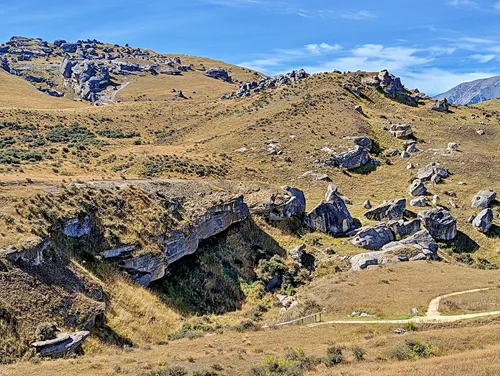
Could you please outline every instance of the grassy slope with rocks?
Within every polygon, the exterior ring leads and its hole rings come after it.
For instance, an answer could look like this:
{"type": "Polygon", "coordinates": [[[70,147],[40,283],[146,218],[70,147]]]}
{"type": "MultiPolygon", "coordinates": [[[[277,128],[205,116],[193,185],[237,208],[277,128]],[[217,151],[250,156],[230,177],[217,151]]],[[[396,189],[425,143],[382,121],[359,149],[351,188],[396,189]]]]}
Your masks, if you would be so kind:
{"type": "MultiPolygon", "coordinates": [[[[0,157],[1,196],[0,245],[18,247],[43,234],[54,219],[64,219],[76,214],[86,189],[77,188],[98,180],[98,187],[89,188],[100,206],[108,238],[119,244],[143,241],[165,223],[158,216],[164,209],[144,191],[135,187],[137,181],[194,180],[229,191],[228,185],[241,187],[252,203],[265,199],[271,190],[287,183],[304,189],[309,209],[322,199],[328,184],[303,175],[308,171],[326,174],[352,202],[348,209],[365,224],[363,202],[369,198],[375,205],[387,199],[407,196],[407,187],[416,170],[406,170],[407,163],[423,166],[434,160],[454,174],[445,183],[429,187],[432,194],[439,194],[458,221],[460,236],[456,242],[441,245],[442,264],[421,262],[382,268],[353,275],[346,273],[343,257],[362,252],[345,239],[304,231],[291,231],[286,225],[272,226],[256,216],[252,225],[246,224],[202,245],[199,253],[180,261],[153,292],[134,285],[117,270],[104,264],[97,266],[71,253],[65,267],[75,272],[78,280],[102,287],[108,307],[102,327],[86,342],[87,355],[103,373],[110,371],[102,359],[119,354],[121,363],[129,356],[119,349],[132,342],[138,355],[153,345],[156,354],[171,335],[181,333],[186,322],[196,331],[229,332],[219,337],[223,341],[242,337],[228,329],[251,319],[256,323],[286,319],[271,294],[262,293],[263,281],[258,282],[258,252],[281,252],[288,267],[293,266],[285,251],[303,243],[315,260],[311,283],[294,285],[300,305],[292,317],[326,306],[331,316],[343,318],[352,311],[363,310],[386,318],[405,317],[410,307],[425,307],[429,300],[441,294],[498,284],[498,271],[478,270],[500,264],[500,243],[496,232],[485,235],[473,230],[466,219],[477,211],[470,208],[470,200],[479,189],[500,190],[498,178],[500,129],[500,107],[494,100],[474,107],[455,106],[446,114],[429,110],[430,100],[412,108],[365,87],[363,99],[345,88],[359,86],[366,73],[325,73],[244,99],[222,101],[218,98],[238,86],[203,76],[202,72],[194,71],[182,76],[137,76],[125,78],[131,83],[117,94],[118,104],[96,107],[42,94],[22,79],[0,72],[0,102],[0,157]],[[328,157],[323,148],[343,151],[353,145],[345,136],[370,136],[383,152],[373,156],[383,162],[374,172],[363,174],[320,166],[328,157]],[[387,122],[412,124],[422,152],[405,159],[384,157],[383,149],[402,149],[403,142],[389,135],[387,122]],[[118,220],[112,210],[117,199],[125,204],[127,214],[118,220]],[[280,143],[282,154],[265,155],[269,143],[280,143]],[[450,207],[445,191],[455,191],[457,207],[450,207]],[[458,142],[460,151],[451,153],[446,150],[448,142],[458,142]],[[191,99],[177,100],[172,89],[182,90],[191,99]],[[357,104],[363,106],[364,116],[354,109],[357,104]],[[199,322],[195,314],[211,314],[199,322]],[[485,129],[486,135],[478,135],[476,129],[485,129]]],[[[25,349],[38,321],[54,321],[67,330],[77,327],[52,310],[61,301],[68,301],[79,310],[91,303],[83,288],[67,292],[33,273],[38,288],[29,291],[20,281],[26,270],[6,263],[0,265],[0,275],[12,282],[0,284],[0,329],[7,339],[3,345],[12,358],[22,353],[15,336],[22,336],[25,349]],[[46,304],[43,310],[34,309],[43,298],[46,304]],[[22,305],[15,300],[21,295],[22,305]]],[[[255,77],[252,71],[201,58],[182,57],[184,64],[230,67],[231,75],[241,82],[255,77]]],[[[256,367],[266,352],[279,356],[284,352],[277,345],[241,357],[256,367]]],[[[289,346],[311,348],[314,334],[305,332],[289,346]]],[[[263,345],[277,334],[293,336],[287,328],[282,332],[258,332],[263,345]]],[[[191,353],[196,358],[204,352],[201,338],[191,353]]],[[[230,351],[214,352],[223,364],[237,345],[230,351]]],[[[176,361],[151,354],[148,363],[176,361]]],[[[132,372],[143,370],[147,362],[130,368],[132,372]]],[[[29,366],[25,364],[11,370],[19,372],[29,366]]],[[[348,328],[345,333],[357,333],[357,328],[348,328]]],[[[493,211],[498,219],[498,205],[493,211]]],[[[330,336],[339,341],[337,333],[330,336]]]]}

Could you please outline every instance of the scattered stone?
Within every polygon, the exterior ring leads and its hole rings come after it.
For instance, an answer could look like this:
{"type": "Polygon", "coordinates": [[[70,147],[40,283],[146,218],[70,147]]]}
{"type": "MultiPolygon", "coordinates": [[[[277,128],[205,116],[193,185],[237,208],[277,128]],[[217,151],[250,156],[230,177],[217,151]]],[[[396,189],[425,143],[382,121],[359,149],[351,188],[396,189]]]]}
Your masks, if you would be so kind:
{"type": "Polygon", "coordinates": [[[410,136],[414,133],[413,132],[411,125],[407,124],[392,124],[390,128],[390,132],[394,137],[399,138],[405,138],[410,136]]]}
{"type": "Polygon", "coordinates": [[[254,212],[265,216],[272,221],[278,221],[290,218],[296,216],[301,217],[305,211],[306,203],[304,192],[299,189],[288,186],[281,187],[288,194],[279,194],[281,195],[274,194],[266,201],[258,207],[254,209],[254,212]]]}
{"type": "Polygon", "coordinates": [[[409,164],[407,167],[408,170],[414,169],[416,167],[412,164],[409,164]]]}
{"type": "Polygon", "coordinates": [[[433,197],[432,204],[435,206],[439,205],[440,201],[441,203],[441,199],[438,195],[434,195],[433,197]]]}
{"type": "Polygon", "coordinates": [[[355,105],[355,110],[361,114],[363,114],[363,110],[362,106],[358,105],[356,107],[355,105]]]}
{"type": "Polygon", "coordinates": [[[401,154],[401,158],[410,158],[410,154],[406,151],[403,151],[401,154]]]}
{"type": "Polygon", "coordinates": [[[478,135],[485,135],[485,131],[482,129],[480,129],[476,131],[478,135]]]}
{"type": "Polygon", "coordinates": [[[366,227],[358,230],[355,236],[351,241],[351,243],[358,247],[364,248],[370,250],[377,250],[381,249],[384,245],[394,241],[394,236],[391,230],[387,225],[388,224],[383,223],[372,227],[366,227]]]}
{"type": "Polygon", "coordinates": [[[371,204],[370,200],[366,200],[363,205],[364,208],[366,209],[370,209],[372,208],[372,204],[371,204]]]}
{"type": "Polygon", "coordinates": [[[410,185],[408,189],[409,194],[412,196],[416,197],[421,196],[425,196],[427,193],[427,189],[421,180],[417,179],[410,184],[410,185]]]}
{"type": "Polygon", "coordinates": [[[417,174],[417,178],[424,182],[427,181],[431,181],[432,177],[437,175],[440,179],[444,179],[449,178],[450,174],[447,169],[443,168],[437,167],[435,163],[432,163],[420,169],[419,170],[417,174]]]}
{"type": "Polygon", "coordinates": [[[338,235],[347,233],[354,227],[354,223],[344,201],[339,196],[336,191],[336,187],[330,185],[326,194],[325,199],[318,204],[312,211],[306,214],[304,221],[309,228],[314,231],[318,231],[332,235],[338,235]]]}
{"type": "Polygon", "coordinates": [[[365,216],[367,219],[381,221],[385,219],[392,220],[396,220],[403,219],[404,212],[406,208],[406,199],[402,198],[400,199],[387,201],[370,210],[365,213],[365,216]]]}
{"type": "Polygon", "coordinates": [[[490,229],[492,227],[493,217],[493,212],[490,208],[486,208],[488,209],[485,209],[476,216],[472,223],[473,227],[477,229],[479,231],[483,233],[487,233],[490,229]]]}
{"type": "Polygon", "coordinates": [[[389,149],[385,152],[385,156],[388,157],[393,157],[398,155],[401,153],[397,150],[395,150],[391,148],[389,149]]]}
{"type": "Polygon", "coordinates": [[[394,333],[400,335],[405,334],[406,332],[406,330],[402,328],[398,328],[394,330],[394,333]]]}
{"type": "Polygon", "coordinates": [[[477,193],[472,200],[472,208],[485,209],[489,207],[492,202],[496,199],[496,192],[495,192],[491,190],[482,190],[477,193]]]}
{"type": "Polygon", "coordinates": [[[416,145],[417,145],[416,142],[411,142],[407,145],[406,146],[406,151],[410,153],[417,153],[421,151],[422,150],[418,149],[416,145]]]}
{"type": "Polygon", "coordinates": [[[429,200],[425,197],[418,197],[420,198],[412,199],[410,202],[410,206],[415,207],[423,207],[430,206],[430,204],[429,200]]]}
{"type": "Polygon", "coordinates": [[[420,212],[418,216],[422,221],[423,225],[429,232],[434,239],[449,241],[455,238],[457,234],[456,219],[452,217],[451,212],[439,207],[434,209],[420,212]]]}
{"type": "Polygon", "coordinates": [[[450,142],[449,144],[448,142],[448,150],[453,152],[458,150],[458,144],[454,142],[450,142]]]}
{"type": "Polygon", "coordinates": [[[352,312],[350,316],[353,317],[374,317],[374,315],[371,315],[365,312],[358,312],[354,311],[356,312],[352,312]]]}

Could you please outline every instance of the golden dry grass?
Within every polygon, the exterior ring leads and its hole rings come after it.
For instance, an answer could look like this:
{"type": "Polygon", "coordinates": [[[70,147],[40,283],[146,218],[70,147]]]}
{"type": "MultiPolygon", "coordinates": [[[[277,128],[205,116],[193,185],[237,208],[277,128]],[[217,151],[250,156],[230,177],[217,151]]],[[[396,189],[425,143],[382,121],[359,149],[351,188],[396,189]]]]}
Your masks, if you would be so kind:
{"type": "Polygon", "coordinates": [[[443,314],[448,314],[452,315],[457,314],[465,314],[500,310],[500,288],[492,288],[494,289],[484,291],[460,295],[443,298],[440,303],[440,312],[443,314]]]}

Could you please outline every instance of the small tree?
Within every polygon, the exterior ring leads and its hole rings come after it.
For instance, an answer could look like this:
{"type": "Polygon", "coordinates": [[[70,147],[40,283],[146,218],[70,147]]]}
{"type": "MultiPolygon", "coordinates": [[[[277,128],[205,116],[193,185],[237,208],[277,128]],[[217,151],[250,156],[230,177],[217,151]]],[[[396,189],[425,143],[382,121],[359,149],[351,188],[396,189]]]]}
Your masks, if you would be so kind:
{"type": "Polygon", "coordinates": [[[44,322],[39,324],[36,329],[35,335],[37,340],[40,341],[44,341],[54,339],[56,336],[57,329],[55,325],[53,324],[44,322]]]}

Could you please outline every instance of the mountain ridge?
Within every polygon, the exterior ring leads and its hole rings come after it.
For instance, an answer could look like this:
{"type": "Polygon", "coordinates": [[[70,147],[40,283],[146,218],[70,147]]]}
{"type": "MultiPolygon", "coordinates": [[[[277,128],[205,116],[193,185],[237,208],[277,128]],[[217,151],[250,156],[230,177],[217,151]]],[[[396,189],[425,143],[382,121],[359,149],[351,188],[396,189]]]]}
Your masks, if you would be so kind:
{"type": "Polygon", "coordinates": [[[437,95],[432,98],[437,99],[441,99],[445,98],[450,102],[454,104],[468,105],[475,104],[494,98],[500,97],[500,75],[487,78],[462,83],[449,90],[448,91],[437,95]]]}

